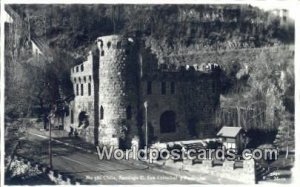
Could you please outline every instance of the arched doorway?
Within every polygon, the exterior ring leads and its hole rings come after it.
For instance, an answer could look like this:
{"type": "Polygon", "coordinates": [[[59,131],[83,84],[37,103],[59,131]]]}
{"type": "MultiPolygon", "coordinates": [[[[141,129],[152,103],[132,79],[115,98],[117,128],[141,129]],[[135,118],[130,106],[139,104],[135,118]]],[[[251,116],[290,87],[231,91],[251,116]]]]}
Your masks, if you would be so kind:
{"type": "Polygon", "coordinates": [[[85,128],[87,128],[89,126],[89,122],[87,113],[84,111],[83,111],[79,113],[78,118],[79,123],[78,127],[81,128],[79,127],[85,128]],[[83,127],[82,126],[83,124],[83,127]]]}
{"type": "Polygon", "coordinates": [[[165,111],[165,112],[161,114],[160,121],[160,133],[169,133],[176,132],[176,116],[175,112],[171,111],[165,111]]]}

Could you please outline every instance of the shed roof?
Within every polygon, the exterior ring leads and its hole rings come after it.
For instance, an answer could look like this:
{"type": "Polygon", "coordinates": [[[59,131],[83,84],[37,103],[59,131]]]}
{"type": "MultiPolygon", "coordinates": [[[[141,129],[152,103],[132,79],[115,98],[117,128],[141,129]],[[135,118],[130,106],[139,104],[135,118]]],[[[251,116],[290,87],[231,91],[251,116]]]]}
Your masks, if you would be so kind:
{"type": "Polygon", "coordinates": [[[226,137],[230,137],[234,138],[235,137],[239,134],[242,129],[241,127],[235,127],[223,126],[219,132],[218,131],[217,136],[226,137]]]}

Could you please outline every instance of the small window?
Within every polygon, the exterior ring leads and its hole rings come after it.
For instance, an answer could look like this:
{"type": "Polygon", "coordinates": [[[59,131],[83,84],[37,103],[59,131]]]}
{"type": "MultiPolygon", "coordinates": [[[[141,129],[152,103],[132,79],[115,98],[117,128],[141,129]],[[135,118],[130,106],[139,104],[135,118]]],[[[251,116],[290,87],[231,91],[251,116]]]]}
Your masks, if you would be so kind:
{"type": "Polygon", "coordinates": [[[161,94],[165,95],[166,93],[166,82],[161,82],[161,94]]]}
{"type": "Polygon", "coordinates": [[[104,50],[101,51],[101,56],[104,56],[104,50]]]}
{"type": "Polygon", "coordinates": [[[74,81],[76,84],[76,78],[75,76],[74,81]]]}
{"type": "Polygon", "coordinates": [[[90,97],[91,93],[91,83],[88,83],[88,94],[90,97]]]}
{"type": "Polygon", "coordinates": [[[171,94],[175,94],[175,82],[171,82],[171,94]]]}
{"type": "Polygon", "coordinates": [[[81,71],[84,71],[84,67],[82,63],[81,67],[81,71]]]}
{"type": "Polygon", "coordinates": [[[90,74],[89,78],[90,82],[92,78],[90,74]]]}
{"type": "Polygon", "coordinates": [[[76,72],[80,71],[79,70],[78,66],[76,66],[76,72]]]}
{"type": "Polygon", "coordinates": [[[108,42],[107,43],[108,50],[111,46],[111,42],[110,41],[108,42]]]}
{"type": "Polygon", "coordinates": [[[131,119],[132,117],[132,112],[130,104],[128,107],[127,105],[126,112],[126,117],[127,119],[131,119]]]}
{"type": "Polygon", "coordinates": [[[104,119],[104,109],[102,105],[100,108],[100,119],[104,119]]]}
{"type": "Polygon", "coordinates": [[[85,83],[86,81],[86,76],[83,77],[84,81],[85,83]]]}
{"type": "Polygon", "coordinates": [[[85,95],[84,94],[84,86],[85,85],[81,84],[81,96],[85,95]]]}
{"type": "Polygon", "coordinates": [[[149,81],[147,83],[147,93],[148,95],[152,94],[152,83],[153,82],[149,81]]]}
{"type": "Polygon", "coordinates": [[[117,49],[121,49],[121,41],[118,41],[117,44],[117,49]]]}
{"type": "Polygon", "coordinates": [[[79,84],[76,84],[76,95],[79,95],[79,84]]]}

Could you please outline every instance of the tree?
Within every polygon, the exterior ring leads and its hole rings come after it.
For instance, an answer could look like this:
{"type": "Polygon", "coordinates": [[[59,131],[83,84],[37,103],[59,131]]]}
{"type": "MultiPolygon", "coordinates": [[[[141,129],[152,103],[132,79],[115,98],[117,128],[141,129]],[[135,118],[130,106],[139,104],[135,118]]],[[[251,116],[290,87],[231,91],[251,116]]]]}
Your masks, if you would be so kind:
{"type": "Polygon", "coordinates": [[[280,125],[278,128],[278,132],[274,141],[274,143],[279,150],[287,152],[286,153],[286,159],[288,156],[289,150],[295,149],[295,129],[293,117],[292,115],[286,112],[283,117],[284,118],[280,120],[280,125]]]}

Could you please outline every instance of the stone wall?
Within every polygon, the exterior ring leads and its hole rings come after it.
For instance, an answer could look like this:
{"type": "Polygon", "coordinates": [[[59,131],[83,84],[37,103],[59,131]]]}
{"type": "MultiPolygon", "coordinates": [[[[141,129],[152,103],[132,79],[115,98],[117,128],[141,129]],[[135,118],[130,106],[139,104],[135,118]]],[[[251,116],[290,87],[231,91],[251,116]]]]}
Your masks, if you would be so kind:
{"type": "Polygon", "coordinates": [[[73,84],[73,88],[74,90],[75,96],[74,100],[70,104],[70,108],[68,122],[66,126],[66,130],[69,131],[71,127],[78,129],[79,135],[84,138],[89,142],[94,143],[94,115],[94,90],[93,71],[93,67],[92,65],[93,61],[91,52],[90,51],[87,61],[83,62],[83,63],[76,66],[71,69],[71,80],[73,84]],[[88,121],[89,125],[86,127],[83,126],[79,127],[79,116],[81,112],[85,112],[88,117],[88,121]]]}
{"type": "MultiPolygon", "coordinates": [[[[153,129],[152,136],[157,137],[161,142],[197,138],[206,138],[215,136],[215,130],[214,117],[215,111],[219,104],[219,100],[220,90],[218,89],[219,79],[217,72],[206,73],[197,71],[194,72],[186,70],[178,72],[161,72],[155,75],[146,77],[142,82],[141,90],[143,99],[141,100],[148,102],[148,123],[153,129]],[[160,128],[160,120],[164,111],[173,111],[176,115],[176,131],[171,133],[161,133],[160,128]],[[146,93],[149,82],[151,82],[152,92],[151,94],[146,93]],[[166,93],[162,95],[162,82],[165,82],[166,86],[166,93]],[[172,83],[174,87],[174,93],[171,92],[172,83]]],[[[145,120],[143,116],[144,121],[143,124],[145,124],[145,120]]]]}
{"type": "Polygon", "coordinates": [[[179,169],[180,170],[184,170],[194,172],[199,172],[199,174],[204,173],[209,174],[216,177],[217,178],[226,178],[235,181],[246,184],[256,184],[255,169],[255,161],[253,160],[249,160],[239,161],[243,163],[238,165],[237,167],[237,163],[238,162],[225,160],[222,165],[215,165],[213,160],[202,160],[202,162],[200,162],[194,163],[193,160],[186,160],[174,162],[173,160],[167,160],[165,161],[156,161],[159,165],[163,165],[162,162],[166,166],[179,169]]]}
{"type": "Polygon", "coordinates": [[[120,36],[112,35],[113,36],[98,37],[97,42],[100,54],[100,62],[99,75],[100,79],[99,84],[99,105],[100,117],[99,140],[100,144],[115,146],[119,146],[119,140],[126,139],[132,139],[124,137],[130,134],[136,134],[137,118],[138,84],[138,68],[137,61],[135,58],[136,51],[133,50],[134,46],[134,41],[120,36]]]}

